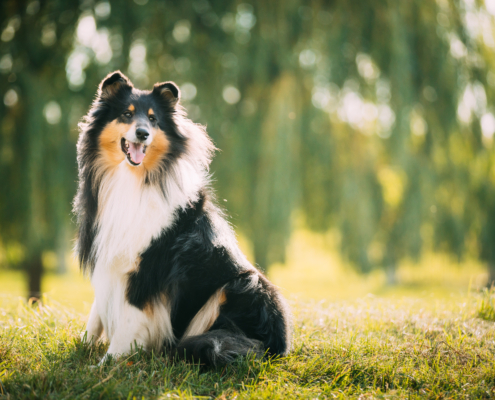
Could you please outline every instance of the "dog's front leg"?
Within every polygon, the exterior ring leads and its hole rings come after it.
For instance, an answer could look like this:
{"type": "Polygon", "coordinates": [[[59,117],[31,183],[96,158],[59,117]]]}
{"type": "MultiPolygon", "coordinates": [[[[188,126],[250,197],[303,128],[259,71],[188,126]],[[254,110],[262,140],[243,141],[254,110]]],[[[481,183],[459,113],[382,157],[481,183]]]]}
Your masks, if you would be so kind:
{"type": "Polygon", "coordinates": [[[113,358],[117,358],[123,355],[129,354],[133,349],[142,348],[147,348],[147,338],[148,330],[145,325],[145,315],[138,309],[126,303],[122,314],[117,322],[115,330],[110,341],[110,345],[106,354],[100,363],[103,363],[110,356],[113,358]]]}
{"type": "Polygon", "coordinates": [[[102,333],[103,329],[103,325],[100,317],[97,310],[96,299],[93,303],[89,316],[87,324],[86,330],[83,334],[83,339],[85,335],[87,341],[90,342],[96,343],[100,337],[102,333]]]}

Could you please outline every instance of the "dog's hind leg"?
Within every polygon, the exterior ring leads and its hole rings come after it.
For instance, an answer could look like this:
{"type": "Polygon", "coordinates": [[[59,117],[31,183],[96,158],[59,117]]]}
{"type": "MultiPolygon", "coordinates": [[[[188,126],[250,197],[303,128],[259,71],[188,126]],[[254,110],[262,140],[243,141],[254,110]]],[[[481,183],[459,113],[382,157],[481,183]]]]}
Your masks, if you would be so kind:
{"type": "MultiPolygon", "coordinates": [[[[215,366],[231,363],[237,356],[245,356],[250,353],[260,356],[266,355],[271,356],[284,356],[290,351],[290,316],[286,304],[275,288],[265,277],[257,273],[251,273],[228,283],[222,290],[224,299],[211,305],[218,304],[218,316],[206,332],[202,333],[195,329],[189,329],[175,348],[176,355],[185,359],[203,364],[215,366]],[[188,337],[191,332],[195,333],[188,337]]],[[[215,311],[215,307],[210,307],[210,301],[204,306],[204,311],[211,310],[215,311]]],[[[216,312],[206,313],[204,315],[216,316],[216,312]]],[[[191,323],[191,327],[201,325],[191,323]]]]}

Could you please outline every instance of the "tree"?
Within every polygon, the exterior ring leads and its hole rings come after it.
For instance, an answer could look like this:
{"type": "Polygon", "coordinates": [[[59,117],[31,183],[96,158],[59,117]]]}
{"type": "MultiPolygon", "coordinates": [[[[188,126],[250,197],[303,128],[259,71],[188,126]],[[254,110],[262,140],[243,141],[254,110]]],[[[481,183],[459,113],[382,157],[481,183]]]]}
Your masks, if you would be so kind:
{"type": "Polygon", "coordinates": [[[41,9],[38,2],[7,1],[2,4],[2,30],[0,50],[2,73],[8,78],[0,80],[0,90],[5,96],[1,106],[2,132],[0,139],[3,157],[0,166],[0,181],[3,188],[10,188],[0,193],[0,236],[6,246],[21,242],[24,249],[23,265],[28,275],[28,289],[30,297],[39,297],[41,290],[41,277],[43,272],[42,255],[44,250],[55,247],[68,238],[64,233],[69,222],[71,193],[74,189],[75,153],[73,136],[69,136],[70,129],[67,118],[69,105],[65,101],[65,57],[71,46],[66,37],[72,37],[77,8],[76,2],[71,8],[54,1],[41,9]],[[55,23],[53,17],[64,15],[61,23],[55,23]]]}
{"type": "Polygon", "coordinates": [[[301,213],[310,229],[322,231],[337,227],[341,234],[341,251],[360,272],[382,267],[393,284],[398,262],[405,257],[418,258],[424,249],[447,251],[460,257],[470,252],[479,254],[495,276],[495,255],[491,245],[495,239],[493,152],[494,117],[491,103],[495,86],[493,29],[495,9],[473,2],[436,1],[400,2],[252,1],[248,3],[221,0],[169,3],[155,0],[122,2],[3,2],[0,71],[8,79],[0,81],[4,103],[0,105],[2,160],[0,164],[0,183],[12,190],[0,193],[0,237],[5,246],[19,242],[26,248],[25,264],[31,275],[31,294],[38,293],[43,252],[66,242],[72,231],[69,219],[69,203],[75,189],[75,125],[90,103],[102,75],[121,68],[139,88],[149,88],[155,81],[174,80],[182,87],[182,100],[192,119],[208,125],[208,131],[221,151],[212,165],[215,187],[237,226],[251,239],[257,264],[266,269],[274,262],[283,261],[295,211],[301,213]]]}

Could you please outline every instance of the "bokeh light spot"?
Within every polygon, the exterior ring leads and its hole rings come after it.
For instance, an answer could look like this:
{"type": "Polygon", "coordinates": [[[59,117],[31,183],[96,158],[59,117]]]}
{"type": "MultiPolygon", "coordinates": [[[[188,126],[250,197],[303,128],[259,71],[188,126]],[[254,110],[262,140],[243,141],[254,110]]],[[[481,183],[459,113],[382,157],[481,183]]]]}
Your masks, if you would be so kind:
{"type": "Polygon", "coordinates": [[[173,30],[173,36],[175,40],[179,43],[184,43],[188,41],[190,36],[191,30],[191,26],[189,21],[187,20],[181,20],[176,23],[173,30]]]}
{"type": "Polygon", "coordinates": [[[95,14],[97,18],[102,20],[106,19],[110,16],[111,12],[111,6],[109,2],[103,1],[105,2],[100,2],[95,5],[95,14]]]}
{"type": "Polygon", "coordinates": [[[18,96],[17,92],[13,89],[10,89],[5,93],[4,98],[4,104],[8,107],[12,107],[16,105],[18,101],[18,96]]]}
{"type": "Polygon", "coordinates": [[[59,123],[61,119],[62,114],[60,106],[56,101],[50,101],[45,105],[43,113],[44,113],[45,118],[49,124],[54,125],[59,123]]]}
{"type": "Polygon", "coordinates": [[[188,82],[181,85],[180,90],[181,88],[181,98],[186,101],[190,101],[194,99],[196,97],[197,91],[196,87],[193,83],[188,82]]]}
{"type": "Polygon", "coordinates": [[[235,87],[230,85],[225,87],[224,88],[222,93],[223,97],[223,99],[229,104],[233,104],[231,105],[238,103],[241,97],[240,91],[235,87]]]}

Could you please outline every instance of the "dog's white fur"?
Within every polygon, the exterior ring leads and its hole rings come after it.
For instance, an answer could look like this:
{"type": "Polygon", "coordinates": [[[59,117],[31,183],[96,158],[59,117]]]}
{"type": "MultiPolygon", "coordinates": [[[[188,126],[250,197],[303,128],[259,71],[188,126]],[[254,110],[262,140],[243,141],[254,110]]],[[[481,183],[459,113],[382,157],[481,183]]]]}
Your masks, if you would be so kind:
{"type": "MultiPolygon", "coordinates": [[[[159,350],[166,341],[172,344],[175,340],[171,324],[169,304],[165,296],[156,300],[149,313],[143,311],[129,304],[125,297],[128,274],[138,267],[139,254],[147,248],[152,240],[174,223],[176,211],[197,200],[199,191],[208,181],[206,169],[209,162],[209,154],[198,153],[206,137],[194,131],[203,127],[184,119],[178,114],[178,124],[189,140],[188,152],[175,163],[172,170],[168,172],[165,190],[156,185],[145,185],[139,174],[134,174],[129,164],[124,160],[113,170],[100,171],[97,222],[97,232],[93,249],[95,260],[95,267],[91,280],[95,293],[95,298],[88,321],[86,333],[87,340],[96,341],[101,337],[103,329],[110,344],[108,351],[102,362],[108,357],[128,353],[134,345],[150,350],[159,350]]],[[[218,304],[213,300],[208,302],[193,320],[188,330],[188,334],[202,333],[213,317],[218,314],[218,304]]]]}

